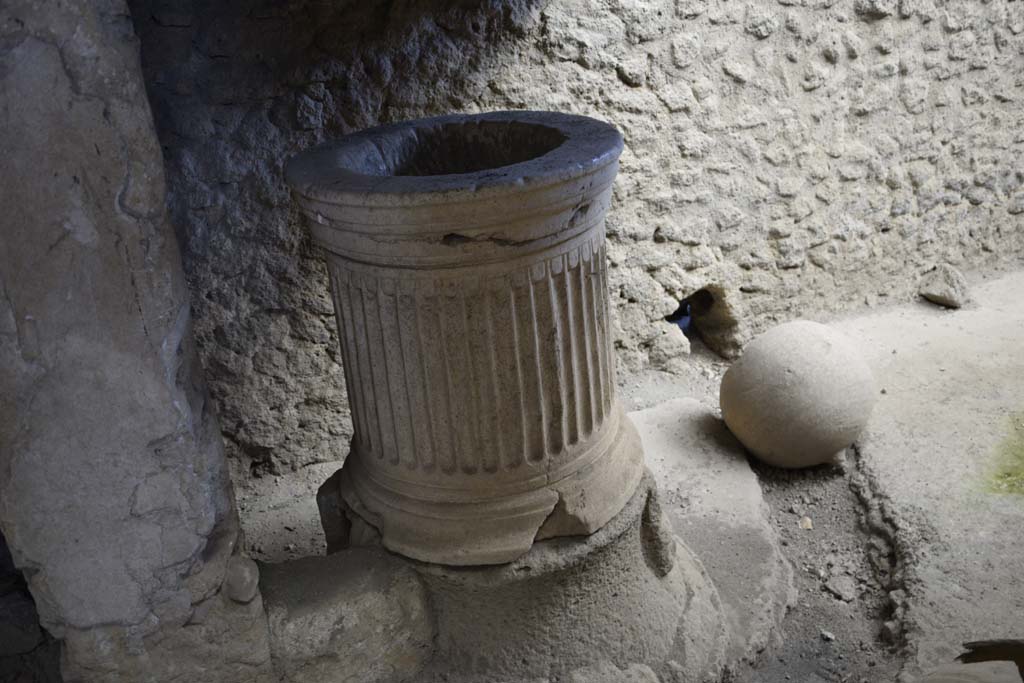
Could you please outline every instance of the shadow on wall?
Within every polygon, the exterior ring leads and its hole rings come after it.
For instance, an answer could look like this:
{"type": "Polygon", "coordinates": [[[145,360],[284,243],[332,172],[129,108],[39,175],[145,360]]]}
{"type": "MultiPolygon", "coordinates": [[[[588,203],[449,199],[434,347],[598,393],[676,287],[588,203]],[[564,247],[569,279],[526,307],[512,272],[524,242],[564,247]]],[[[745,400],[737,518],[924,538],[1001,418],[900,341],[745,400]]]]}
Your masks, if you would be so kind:
{"type": "Polygon", "coordinates": [[[298,1],[279,3],[267,0],[215,3],[133,0],[129,4],[142,46],[143,68],[168,171],[170,212],[180,241],[194,309],[195,329],[212,395],[218,407],[237,483],[253,474],[276,473],[318,462],[344,459],[352,432],[325,270],[292,208],[281,168],[288,157],[319,142],[378,123],[466,109],[487,86],[489,69],[498,57],[500,43],[522,35],[538,21],[540,0],[298,1]]]}
{"type": "Polygon", "coordinates": [[[0,532],[0,681],[21,681],[28,680],[40,683],[58,683],[62,680],[59,663],[60,653],[59,644],[47,633],[41,629],[35,604],[23,575],[16,569],[4,537],[0,532]]]}

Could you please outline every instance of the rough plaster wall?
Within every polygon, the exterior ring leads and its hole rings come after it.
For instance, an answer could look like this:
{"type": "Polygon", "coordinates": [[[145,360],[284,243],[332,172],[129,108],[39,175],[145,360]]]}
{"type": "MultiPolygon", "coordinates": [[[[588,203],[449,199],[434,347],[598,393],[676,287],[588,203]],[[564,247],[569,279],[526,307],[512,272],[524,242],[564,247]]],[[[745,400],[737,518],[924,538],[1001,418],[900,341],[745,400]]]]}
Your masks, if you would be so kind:
{"type": "Polygon", "coordinates": [[[619,125],[627,140],[608,229],[621,373],[652,363],[669,368],[688,349],[685,340],[664,319],[686,297],[705,287],[716,300],[705,330],[722,353],[733,353],[746,337],[772,321],[909,297],[919,274],[942,260],[970,268],[1018,262],[1024,251],[1024,1],[862,0],[551,0],[388,2],[199,3],[133,0],[132,7],[171,180],[170,204],[182,237],[200,344],[231,454],[244,467],[276,469],[344,456],[350,430],[325,275],[289,202],[280,174],[284,158],[320,140],[380,122],[452,111],[509,108],[557,109],[594,115],[619,125]]]}
{"type": "Polygon", "coordinates": [[[58,3],[11,0],[0,5],[0,196],[5,215],[0,250],[0,525],[16,566],[24,572],[43,626],[63,643],[62,670],[66,681],[256,680],[269,666],[266,623],[258,596],[244,605],[225,599],[220,591],[239,532],[218,425],[206,397],[190,324],[189,299],[175,237],[167,222],[163,163],[144,89],[137,44],[123,0],[70,0],[58,3]]]}

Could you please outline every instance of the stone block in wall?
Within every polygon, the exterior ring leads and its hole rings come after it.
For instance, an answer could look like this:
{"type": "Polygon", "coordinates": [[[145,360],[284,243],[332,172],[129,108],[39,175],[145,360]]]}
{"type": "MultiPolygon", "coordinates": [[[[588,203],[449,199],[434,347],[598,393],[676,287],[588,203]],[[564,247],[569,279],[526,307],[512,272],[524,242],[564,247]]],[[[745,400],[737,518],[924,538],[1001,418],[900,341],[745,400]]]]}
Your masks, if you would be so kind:
{"type": "Polygon", "coordinates": [[[155,632],[149,639],[139,639],[122,627],[100,627],[82,630],[69,628],[64,636],[65,653],[72,661],[64,667],[64,683],[152,683],[188,680],[207,683],[278,683],[270,668],[266,618],[262,599],[257,595],[247,605],[234,602],[223,591],[193,606],[192,614],[185,624],[155,632]]]}
{"type": "Polygon", "coordinates": [[[351,548],[323,557],[311,557],[262,567],[261,588],[265,599],[275,668],[284,681],[330,683],[367,683],[408,680],[420,670],[433,653],[433,626],[428,610],[426,594],[418,576],[404,563],[381,549],[351,548]]]}

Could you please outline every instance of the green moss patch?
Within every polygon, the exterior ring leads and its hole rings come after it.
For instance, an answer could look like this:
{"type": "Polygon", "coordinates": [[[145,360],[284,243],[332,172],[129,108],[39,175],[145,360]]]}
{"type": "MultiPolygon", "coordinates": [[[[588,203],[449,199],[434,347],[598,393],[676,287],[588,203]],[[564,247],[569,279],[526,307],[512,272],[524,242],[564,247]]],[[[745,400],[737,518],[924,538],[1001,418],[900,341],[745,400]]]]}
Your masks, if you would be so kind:
{"type": "Polygon", "coordinates": [[[991,483],[991,489],[997,493],[1007,493],[1024,495],[1024,412],[1010,416],[1008,434],[998,445],[995,450],[995,468],[991,483]]]}

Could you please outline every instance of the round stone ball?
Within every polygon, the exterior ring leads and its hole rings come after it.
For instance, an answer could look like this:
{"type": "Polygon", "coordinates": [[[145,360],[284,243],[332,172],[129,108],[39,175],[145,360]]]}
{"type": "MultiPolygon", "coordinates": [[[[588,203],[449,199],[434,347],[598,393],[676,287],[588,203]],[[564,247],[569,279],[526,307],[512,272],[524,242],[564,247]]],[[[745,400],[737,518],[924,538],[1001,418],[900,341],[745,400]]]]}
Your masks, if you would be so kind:
{"type": "Polygon", "coordinates": [[[849,339],[829,326],[809,321],[794,321],[774,327],[749,343],[740,357],[724,375],[720,390],[720,405],[726,425],[745,447],[758,458],[771,465],[786,468],[808,467],[831,461],[844,449],[852,444],[866,425],[877,397],[877,391],[871,370],[849,339]]]}

